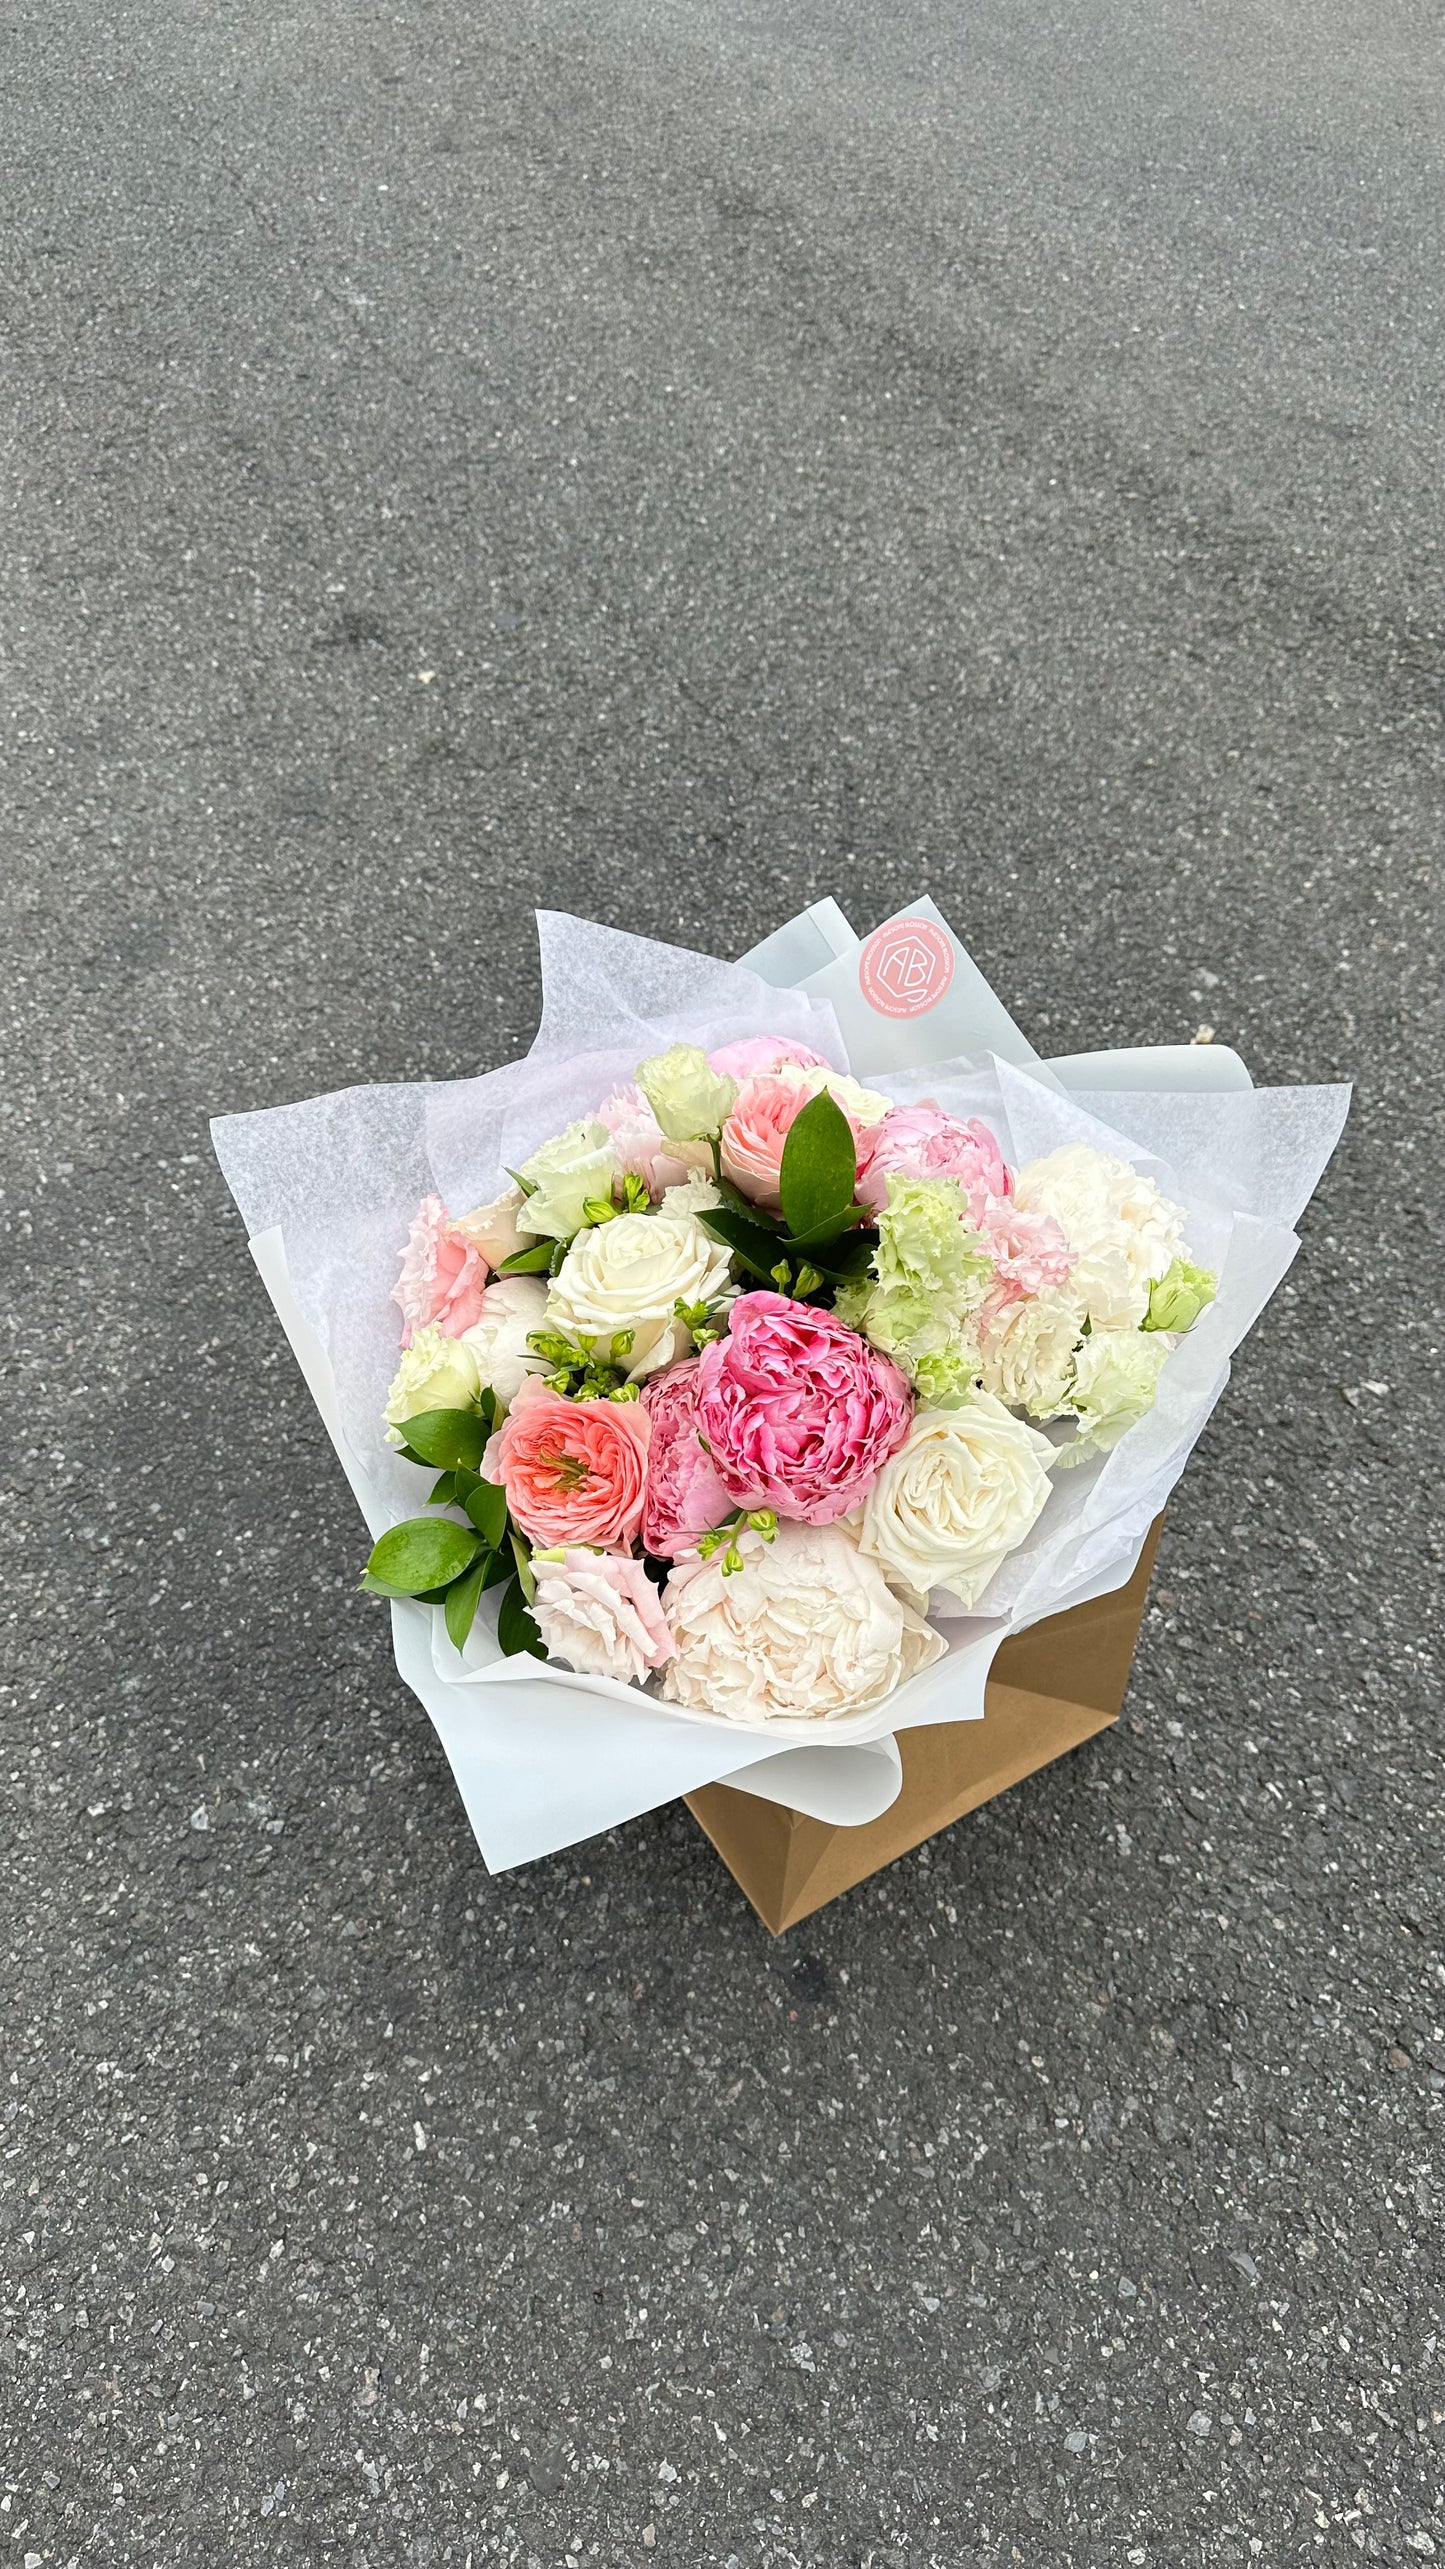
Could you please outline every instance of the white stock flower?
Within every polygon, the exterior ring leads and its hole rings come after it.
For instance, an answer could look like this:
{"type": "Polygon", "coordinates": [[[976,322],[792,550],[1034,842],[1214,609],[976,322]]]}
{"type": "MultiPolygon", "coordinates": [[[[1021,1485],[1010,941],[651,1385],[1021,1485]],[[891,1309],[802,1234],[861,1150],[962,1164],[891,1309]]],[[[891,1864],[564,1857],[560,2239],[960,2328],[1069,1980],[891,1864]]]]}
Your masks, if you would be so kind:
{"type": "Polygon", "coordinates": [[[943,1654],[946,1644],[919,1614],[894,1595],[842,1526],[816,1528],[785,1519],[770,1544],[751,1531],[737,1539],[744,1567],[728,1575],[720,1553],[705,1561],[692,1555],[675,1566],[662,1596],[676,1652],[662,1673],[661,1692],[670,1701],[742,1723],[821,1720],[871,1709],[943,1654]]]}
{"type": "Polygon", "coordinates": [[[920,1606],[933,1588],[951,1593],[965,1610],[971,1610],[998,1566],[1023,1540],[1046,1504],[1053,1451],[1046,1437],[1016,1418],[991,1394],[977,1393],[952,1410],[916,1412],[907,1441],[883,1467],[864,1504],[859,1541],[887,1578],[920,1606]]]}
{"type": "Polygon", "coordinates": [[[1066,1406],[1079,1419],[1078,1439],[1058,1450],[1057,1461],[1065,1466],[1082,1462],[1094,1454],[1110,1450],[1155,1403],[1160,1372],[1175,1343],[1165,1332],[1145,1332],[1135,1329],[1094,1330],[1079,1346],[1066,1406]]]}
{"type": "Polygon", "coordinates": [[[1005,1302],[988,1320],[980,1339],[982,1387],[1006,1406],[1023,1408],[1038,1420],[1054,1416],[1063,1408],[1071,1376],[1074,1353],[1080,1342],[1086,1310],[1067,1287],[1005,1302]]]}
{"type": "Polygon", "coordinates": [[[730,1076],[712,1071],[704,1051],[698,1046],[679,1043],[637,1065],[636,1082],[650,1105],[663,1134],[675,1144],[718,1135],[737,1096],[737,1083],[730,1076]]]}
{"type": "Polygon", "coordinates": [[[1068,1290],[1083,1305],[1096,1327],[1137,1327],[1148,1312],[1150,1285],[1167,1271],[1183,1248],[1183,1214],[1148,1177],[1124,1160],[1085,1144],[1069,1144],[1023,1166],[1015,1180],[1014,1203],[1025,1211],[1048,1214],[1059,1225],[1077,1259],[1068,1290]]]}
{"type": "Polygon", "coordinates": [[[534,1233],[521,1222],[520,1217],[526,1201],[522,1189],[514,1184],[490,1203],[455,1219],[451,1226],[477,1248],[491,1270],[499,1267],[503,1261],[534,1242],[534,1233]]]}
{"type": "Polygon", "coordinates": [[[625,1214],[580,1234],[548,1289],[548,1325],[603,1341],[625,1330],[633,1333],[632,1349],[625,1361],[630,1378],[639,1379],[658,1370],[691,1348],[689,1333],[676,1314],[676,1304],[715,1303],[729,1288],[730,1252],[688,1214],[625,1214]]]}
{"type": "Polygon", "coordinates": [[[546,1361],[528,1346],[529,1333],[544,1328],[547,1312],[547,1288],[540,1276],[516,1275],[495,1280],[483,1293],[481,1318],[463,1334],[461,1342],[474,1356],[481,1385],[490,1387],[504,1405],[511,1406],[527,1374],[546,1371],[546,1361]]]}
{"type": "Polygon", "coordinates": [[[383,1411],[388,1444],[404,1444],[404,1420],[432,1410],[470,1408],[476,1400],[480,1385],[475,1356],[462,1338],[445,1337],[436,1323],[418,1329],[391,1385],[383,1411]]]}
{"type": "Polygon", "coordinates": [[[580,1118],[546,1143],[524,1163],[519,1173],[533,1191],[526,1197],[526,1226],[539,1235],[568,1240],[584,1226],[588,1200],[611,1199],[620,1174],[611,1134],[601,1121],[580,1118]]]}
{"type": "Polygon", "coordinates": [[[880,1122],[892,1110],[892,1101],[881,1093],[867,1088],[849,1075],[838,1071],[826,1063],[805,1065],[784,1060],[778,1065],[776,1076],[802,1089],[811,1098],[825,1088],[854,1126],[870,1126],[880,1122]]]}

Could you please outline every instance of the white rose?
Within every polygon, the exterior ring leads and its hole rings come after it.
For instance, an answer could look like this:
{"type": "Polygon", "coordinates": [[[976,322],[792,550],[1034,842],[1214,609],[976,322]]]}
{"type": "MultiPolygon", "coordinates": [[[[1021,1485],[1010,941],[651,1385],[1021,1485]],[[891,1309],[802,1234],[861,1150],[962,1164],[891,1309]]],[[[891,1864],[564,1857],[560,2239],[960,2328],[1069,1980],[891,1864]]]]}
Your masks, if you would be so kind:
{"type": "Polygon", "coordinates": [[[1069,1144],[1022,1167],[1015,1181],[1014,1200],[1022,1210],[1047,1214],[1059,1224],[1078,1260],[1068,1286],[1097,1327],[1139,1326],[1148,1311],[1150,1283],[1162,1277],[1183,1248],[1183,1215],[1146,1176],[1124,1160],[1084,1144],[1069,1144]]]}
{"type": "Polygon", "coordinates": [[[1059,1449],[1056,1458],[1061,1465],[1073,1465],[1112,1448],[1155,1403],[1160,1372],[1175,1342],[1167,1333],[1122,1329],[1095,1330],[1082,1343],[1075,1358],[1067,1405],[1080,1421],[1077,1440],[1059,1449]]]}
{"type": "Polygon", "coordinates": [[[744,1566],[728,1576],[717,1553],[708,1561],[692,1556],[675,1566],[662,1596],[676,1654],[662,1671],[661,1692],[666,1699],[741,1723],[825,1719],[871,1709],[943,1654],[946,1644],[912,1607],[897,1599],[843,1527],[816,1528],[784,1520],[770,1545],[750,1531],[738,1538],[744,1566]]]}
{"type": "Polygon", "coordinates": [[[810,1098],[826,1088],[853,1125],[870,1126],[879,1122],[891,1111],[893,1102],[882,1094],[865,1087],[851,1077],[825,1064],[802,1065],[790,1060],[779,1064],[775,1075],[790,1084],[802,1088],[810,1098]]]}
{"type": "Polygon", "coordinates": [[[675,1144],[718,1135],[737,1097],[737,1081],[712,1070],[701,1047],[676,1043],[667,1050],[639,1064],[635,1077],[664,1135],[675,1144]]]}
{"type": "Polygon", "coordinates": [[[452,1226],[477,1248],[491,1270],[497,1268],[509,1257],[534,1243],[535,1234],[522,1224],[520,1218],[526,1199],[521,1188],[513,1185],[490,1203],[456,1219],[452,1226]]]}
{"type": "Polygon", "coordinates": [[[976,1393],[955,1410],[917,1412],[906,1442],[883,1467],[864,1504],[859,1540],[887,1578],[921,1606],[932,1589],[946,1590],[970,1611],[998,1566],[1021,1542],[1047,1503],[1053,1447],[988,1393],[976,1393]]]}
{"type": "Polygon", "coordinates": [[[519,1173],[533,1191],[526,1198],[526,1226],[539,1235],[570,1240],[586,1223],[586,1203],[597,1198],[610,1201],[621,1174],[610,1132],[602,1122],[580,1118],[544,1145],[524,1163],[519,1173]]]}
{"type": "Polygon", "coordinates": [[[390,1387],[382,1415],[387,1425],[387,1442],[395,1446],[405,1444],[404,1420],[434,1410],[471,1408],[475,1403],[480,1387],[476,1358],[463,1339],[444,1336],[436,1323],[418,1329],[390,1387]]]}
{"type": "Polygon", "coordinates": [[[548,1289],[540,1276],[516,1275],[492,1282],[483,1293],[481,1318],[464,1333],[460,1343],[473,1353],[481,1385],[489,1386],[504,1405],[511,1406],[526,1375],[547,1370],[546,1361],[527,1345],[529,1334],[546,1326],[548,1289]]]}
{"type": "Polygon", "coordinates": [[[626,1362],[630,1379],[639,1379],[664,1367],[691,1347],[688,1332],[676,1315],[676,1304],[716,1303],[729,1289],[730,1252],[688,1214],[623,1214],[578,1236],[548,1289],[547,1322],[570,1334],[605,1339],[630,1330],[634,1341],[626,1362]]]}
{"type": "Polygon", "coordinates": [[[1064,1405],[1086,1312],[1067,1287],[1006,1302],[989,1321],[980,1339],[980,1370],[984,1389],[1008,1407],[1020,1407],[1041,1420],[1058,1414],[1064,1405]]]}

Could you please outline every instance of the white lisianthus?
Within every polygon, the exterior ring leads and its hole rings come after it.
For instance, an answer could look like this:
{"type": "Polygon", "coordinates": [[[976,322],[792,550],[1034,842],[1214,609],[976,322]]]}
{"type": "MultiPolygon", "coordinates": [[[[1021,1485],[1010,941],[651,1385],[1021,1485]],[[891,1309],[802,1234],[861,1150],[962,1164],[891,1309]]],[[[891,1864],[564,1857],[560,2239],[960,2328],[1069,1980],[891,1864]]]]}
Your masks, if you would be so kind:
{"type": "Polygon", "coordinates": [[[978,1392],[955,1409],[916,1412],[906,1443],[884,1465],[863,1506],[860,1543],[888,1580],[921,1607],[932,1589],[949,1591],[966,1611],[972,1609],[996,1569],[1026,1536],[1047,1502],[1053,1450],[1045,1436],[1016,1418],[992,1395],[978,1392]]]}
{"type": "Polygon", "coordinates": [[[1066,1402],[1075,1351],[1081,1342],[1085,1310],[1069,1287],[1016,1298],[1003,1304],[988,1320],[980,1338],[981,1376],[984,1389],[1008,1407],[1025,1409],[1036,1420],[1057,1416],[1066,1402]]]}
{"type": "Polygon", "coordinates": [[[502,1404],[510,1407],[527,1375],[547,1370],[546,1361],[528,1346],[529,1334],[546,1326],[548,1288],[540,1277],[522,1274],[497,1279],[483,1292],[481,1316],[459,1341],[473,1354],[481,1385],[490,1387],[502,1404]]]}
{"type": "Polygon", "coordinates": [[[588,1200],[611,1200],[621,1175],[610,1131],[601,1121],[579,1118],[525,1161],[519,1173],[532,1191],[525,1198],[525,1224],[534,1234],[569,1240],[585,1225],[588,1200]]]}
{"type": "Polygon", "coordinates": [[[738,1722],[821,1721],[870,1709],[943,1654],[946,1644],[913,1608],[895,1596],[843,1526],[816,1528],[785,1519],[770,1544],[750,1530],[736,1539],[744,1567],[725,1574],[718,1554],[707,1560],[691,1555],[675,1566],[662,1596],[675,1650],[662,1673],[661,1692],[666,1699],[738,1722]]]}
{"type": "Polygon", "coordinates": [[[1076,1259],[1068,1290],[1082,1303],[1095,1327],[1137,1327],[1148,1313],[1151,1283],[1163,1277],[1182,1251],[1184,1215],[1149,1178],[1126,1161],[1084,1144],[1070,1144],[1023,1166],[1015,1180],[1014,1203],[1023,1210],[1048,1215],[1060,1226],[1076,1259]]]}
{"type": "Polygon", "coordinates": [[[690,1335],[676,1312],[676,1304],[714,1304],[729,1291],[730,1252],[688,1214],[625,1214],[580,1234],[548,1289],[547,1323],[571,1335],[606,1340],[622,1332],[633,1332],[631,1351],[625,1360],[630,1379],[642,1379],[691,1349],[690,1335]]]}
{"type": "Polygon", "coordinates": [[[635,1079],[652,1109],[663,1135],[676,1144],[717,1136],[737,1097],[737,1083],[730,1076],[713,1071],[701,1047],[678,1043],[638,1065],[635,1079]]]}
{"type": "Polygon", "coordinates": [[[1167,1333],[1124,1329],[1093,1330],[1077,1351],[1066,1406],[1079,1420],[1078,1439],[1058,1450],[1056,1461],[1066,1468],[1112,1448],[1155,1403],[1160,1372],[1175,1343],[1167,1333]]]}
{"type": "Polygon", "coordinates": [[[477,1249],[490,1269],[496,1269],[509,1257],[534,1244],[534,1232],[520,1219],[526,1200],[521,1187],[512,1185],[490,1203],[455,1219],[451,1226],[477,1249]]]}
{"type": "Polygon", "coordinates": [[[462,1338],[445,1337],[436,1323],[418,1329],[390,1387],[382,1415],[387,1427],[387,1442],[395,1446],[405,1444],[404,1420],[433,1410],[470,1408],[476,1401],[480,1386],[476,1357],[462,1338]]]}
{"type": "Polygon", "coordinates": [[[870,1126],[880,1122],[892,1109],[892,1101],[881,1093],[867,1088],[847,1074],[838,1071],[826,1063],[805,1065],[790,1061],[779,1063],[775,1076],[799,1088],[810,1098],[825,1088],[854,1126],[870,1126]]]}

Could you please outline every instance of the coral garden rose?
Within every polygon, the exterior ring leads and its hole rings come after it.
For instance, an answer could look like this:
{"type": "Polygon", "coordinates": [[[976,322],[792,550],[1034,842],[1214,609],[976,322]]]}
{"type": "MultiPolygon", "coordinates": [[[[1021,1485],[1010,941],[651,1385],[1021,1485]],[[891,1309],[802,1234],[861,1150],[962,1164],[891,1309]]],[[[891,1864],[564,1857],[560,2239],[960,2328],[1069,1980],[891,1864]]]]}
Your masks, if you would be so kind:
{"type": "Polygon", "coordinates": [[[946,1644],[912,1607],[894,1595],[845,1530],[781,1523],[771,1544],[749,1531],[738,1538],[743,1567],[725,1574],[720,1559],[689,1558],[673,1569],[662,1597],[675,1648],[661,1679],[662,1696],[680,1705],[739,1722],[818,1721],[871,1709],[943,1654],[946,1644]]]}
{"type": "Polygon", "coordinates": [[[631,1378],[638,1379],[669,1364],[692,1343],[676,1305],[714,1304],[729,1292],[730,1252],[689,1214],[625,1214],[579,1234],[548,1290],[548,1322],[564,1332],[605,1341],[621,1333],[632,1333],[631,1351],[623,1361],[631,1378]]]}
{"type": "Polygon", "coordinates": [[[890,1175],[911,1179],[952,1179],[958,1182],[971,1218],[976,1224],[989,1197],[1006,1197],[1011,1182],[996,1137],[980,1119],[959,1120],[929,1100],[916,1105],[895,1107],[867,1134],[860,1152],[858,1200],[880,1213],[888,1202],[887,1181],[890,1175]]]}
{"type": "Polygon", "coordinates": [[[418,1329],[391,1385],[383,1412],[389,1444],[404,1444],[404,1420],[433,1410],[470,1408],[475,1404],[480,1386],[476,1357],[464,1340],[447,1338],[438,1326],[431,1324],[418,1329]]]}
{"type": "Polygon", "coordinates": [[[833,1314],[766,1290],[743,1295],[732,1307],[727,1337],[706,1347],[699,1360],[698,1420],[720,1478],[735,1506],[764,1508],[817,1525],[830,1524],[853,1508],[908,1432],[913,1400],[902,1372],[833,1314]]]}
{"type": "Polygon", "coordinates": [[[502,1403],[510,1406],[528,1375],[547,1370],[545,1362],[529,1345],[530,1334],[546,1325],[547,1288],[538,1276],[516,1275],[497,1279],[483,1293],[480,1319],[465,1333],[463,1342],[475,1357],[481,1385],[490,1388],[502,1403]]]}
{"type": "Polygon", "coordinates": [[[950,1592],[966,1612],[974,1606],[998,1566],[1021,1542],[1047,1502],[1053,1449],[1047,1439],[986,1393],[976,1393],[956,1409],[917,1412],[906,1442],[881,1471],[864,1505],[859,1541],[887,1579],[922,1607],[934,1589],[950,1592]]]}
{"type": "Polygon", "coordinates": [[[1148,1314],[1151,1284],[1163,1278],[1183,1249],[1183,1214],[1147,1176],[1122,1159],[1086,1144],[1070,1144],[1025,1165],[1015,1176],[1014,1199],[1020,1210],[1049,1216],[1063,1233],[1076,1260],[1070,1282],[1096,1327],[1137,1327],[1148,1314]]]}
{"type": "Polygon", "coordinates": [[[605,1676],[626,1684],[640,1681],[670,1658],[674,1646],[658,1592],[639,1559],[571,1545],[562,1551],[532,1555],[536,1589],[532,1612],[547,1654],[581,1674],[605,1676]]]}
{"type": "Polygon", "coordinates": [[[489,1439],[482,1461],[483,1476],[505,1488],[510,1511],[528,1540],[545,1547],[588,1544],[616,1550],[630,1546],[639,1531],[645,1493],[645,1468],[651,1423],[640,1401],[568,1400],[531,1376],[522,1386],[505,1422],[489,1439]]]}
{"type": "Polygon", "coordinates": [[[709,1068],[740,1083],[757,1074],[777,1072],[785,1062],[804,1067],[828,1068],[825,1058],[806,1045],[793,1039],[772,1036],[740,1039],[708,1053],[709,1068]]]}
{"type": "Polygon", "coordinates": [[[392,1295],[403,1315],[402,1348],[410,1348],[417,1330],[435,1324],[445,1336],[458,1337],[478,1319],[488,1268],[476,1245],[451,1218],[438,1195],[425,1197],[412,1223],[399,1279],[392,1295]]]}
{"type": "Polygon", "coordinates": [[[824,1064],[814,1067],[785,1061],[776,1071],[755,1073],[744,1082],[720,1135],[722,1171],[741,1192],[769,1212],[780,1211],[780,1175],[784,1147],[793,1122],[820,1088],[826,1087],[847,1117],[861,1156],[870,1129],[888,1113],[888,1100],[824,1064]]]}
{"type": "Polygon", "coordinates": [[[691,1549],[699,1535],[722,1524],[736,1510],[697,1431],[699,1362],[690,1358],[649,1381],[642,1396],[651,1421],[646,1493],[641,1532],[645,1550],[661,1558],[674,1558],[691,1549]]]}
{"type": "Polygon", "coordinates": [[[526,1199],[520,1187],[513,1185],[491,1202],[455,1219],[455,1228],[476,1247],[488,1267],[494,1269],[502,1265],[506,1259],[535,1244],[535,1234],[528,1230],[521,1218],[526,1199]]]}

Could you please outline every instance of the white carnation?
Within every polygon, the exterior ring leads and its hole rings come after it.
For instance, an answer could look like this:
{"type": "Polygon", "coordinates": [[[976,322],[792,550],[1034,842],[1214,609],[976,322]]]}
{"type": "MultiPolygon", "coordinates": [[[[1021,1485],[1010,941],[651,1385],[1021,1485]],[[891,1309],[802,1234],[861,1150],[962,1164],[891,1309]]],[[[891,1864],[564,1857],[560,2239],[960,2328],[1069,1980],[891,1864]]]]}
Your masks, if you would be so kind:
{"type": "Polygon", "coordinates": [[[463,1334],[461,1342],[474,1356],[481,1384],[490,1387],[504,1405],[511,1406],[527,1374],[546,1370],[546,1361],[528,1346],[529,1334],[544,1327],[547,1313],[547,1287],[540,1277],[523,1274],[500,1278],[484,1289],[481,1318],[463,1334]]]}
{"type": "Polygon", "coordinates": [[[712,1176],[700,1168],[691,1172],[685,1182],[669,1186],[663,1194],[659,1210],[664,1214],[675,1217],[695,1215],[720,1208],[723,1199],[712,1176]]]}
{"type": "Polygon", "coordinates": [[[676,1304],[716,1303],[727,1292],[730,1275],[730,1252],[688,1214],[625,1214],[579,1235],[548,1290],[547,1322],[568,1333],[606,1340],[626,1330],[634,1333],[627,1368],[635,1380],[661,1369],[691,1347],[689,1332],[677,1316],[676,1304]]]}
{"type": "Polygon", "coordinates": [[[984,1389],[1009,1408],[1023,1408],[1037,1420],[1056,1416],[1064,1406],[1072,1374],[1074,1354],[1081,1340],[1085,1309],[1069,1287],[1017,1298],[1002,1305],[989,1320],[980,1339],[980,1371],[984,1389]]]}
{"type": "Polygon", "coordinates": [[[586,1203],[596,1198],[610,1201],[621,1175],[612,1137],[604,1123],[581,1118],[538,1149],[517,1172],[531,1189],[525,1205],[525,1226],[536,1234],[559,1239],[571,1239],[587,1222],[586,1203]]]}
{"type": "Polygon", "coordinates": [[[1070,1144],[1025,1165],[1015,1178],[1014,1201],[1023,1210],[1050,1215],[1063,1231],[1077,1260],[1068,1291],[1080,1301],[1096,1327],[1138,1327],[1148,1311],[1150,1284],[1163,1276],[1183,1248],[1183,1214],[1148,1177],[1124,1160],[1084,1144],[1070,1144]]]}
{"type": "Polygon", "coordinates": [[[942,1655],[946,1644],[915,1610],[896,1597],[842,1526],[819,1528],[784,1520],[770,1545],[750,1531],[738,1538],[744,1567],[728,1575],[719,1556],[686,1558],[674,1568],[662,1597],[676,1652],[661,1674],[661,1692],[668,1700],[743,1723],[820,1720],[869,1710],[942,1655]]]}
{"type": "Polygon", "coordinates": [[[986,1393],[976,1393],[956,1409],[916,1412],[907,1441],[883,1467],[864,1504],[859,1540],[886,1578],[921,1606],[933,1588],[950,1592],[967,1612],[973,1608],[999,1564],[1023,1541],[1047,1502],[1053,1450],[1047,1439],[986,1393]]]}

